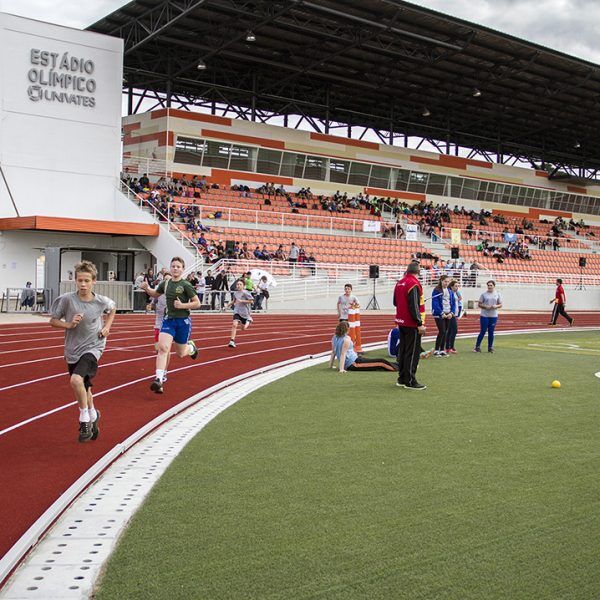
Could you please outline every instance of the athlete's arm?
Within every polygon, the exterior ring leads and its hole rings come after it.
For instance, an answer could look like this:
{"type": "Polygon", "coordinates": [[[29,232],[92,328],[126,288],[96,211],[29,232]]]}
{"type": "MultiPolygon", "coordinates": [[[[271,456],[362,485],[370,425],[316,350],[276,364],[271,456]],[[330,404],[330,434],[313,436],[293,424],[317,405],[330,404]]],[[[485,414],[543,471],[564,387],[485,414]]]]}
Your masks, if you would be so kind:
{"type": "Polygon", "coordinates": [[[154,289],[149,286],[148,282],[144,281],[140,286],[140,288],[144,290],[150,297],[154,298],[158,298],[164,292],[160,292],[156,290],[158,289],[154,289]]]}
{"type": "Polygon", "coordinates": [[[104,338],[108,336],[114,319],[116,314],[116,306],[107,316],[106,320],[102,329],[99,333],[99,337],[104,338]]]}
{"type": "Polygon", "coordinates": [[[350,339],[346,338],[343,343],[340,355],[339,364],[339,371],[340,373],[344,373],[346,372],[345,368],[345,364],[346,354],[348,349],[350,345],[350,339]]]}
{"type": "Polygon", "coordinates": [[[60,319],[54,318],[50,319],[49,323],[52,327],[66,329],[71,329],[75,328],[84,316],[80,314],[76,314],[73,319],[73,321],[68,322],[60,319]]]}

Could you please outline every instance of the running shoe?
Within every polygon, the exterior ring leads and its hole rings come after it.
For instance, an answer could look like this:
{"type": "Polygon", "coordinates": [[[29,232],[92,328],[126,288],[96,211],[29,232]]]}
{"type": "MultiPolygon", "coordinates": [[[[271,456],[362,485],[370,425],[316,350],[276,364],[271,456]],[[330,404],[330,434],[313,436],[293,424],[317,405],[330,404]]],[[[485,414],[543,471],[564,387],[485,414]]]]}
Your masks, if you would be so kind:
{"type": "Polygon", "coordinates": [[[194,360],[198,357],[199,351],[194,341],[191,340],[187,343],[193,348],[193,352],[189,354],[190,358],[193,360],[194,360]]]}
{"type": "Polygon", "coordinates": [[[494,349],[492,348],[488,348],[488,353],[494,353],[494,349]]]}
{"type": "Polygon", "coordinates": [[[475,347],[473,351],[473,352],[480,353],[481,353],[481,349],[479,347],[475,347]]]}
{"type": "Polygon", "coordinates": [[[164,393],[163,384],[161,380],[157,378],[152,383],[150,387],[150,389],[154,392],[158,394],[160,394],[164,393]]]}
{"type": "Polygon", "coordinates": [[[228,347],[233,348],[237,347],[236,346],[236,344],[234,340],[230,340],[230,343],[229,341],[228,347]]]}
{"type": "Polygon", "coordinates": [[[99,420],[101,415],[99,410],[96,409],[97,416],[95,421],[93,421],[92,426],[92,433],[91,440],[95,440],[98,438],[99,432],[99,425],[98,427],[99,420]]]}
{"type": "Polygon", "coordinates": [[[92,422],[79,422],[79,442],[89,442],[92,438],[92,422]]]}
{"type": "Polygon", "coordinates": [[[570,327],[572,327],[574,323],[574,318],[571,318],[571,320],[569,324],[570,327]]]}
{"type": "Polygon", "coordinates": [[[446,357],[449,355],[444,351],[442,350],[441,352],[440,350],[438,356],[441,357],[446,357]]]}
{"type": "Polygon", "coordinates": [[[457,351],[454,349],[449,349],[447,352],[450,354],[457,354],[457,351]]]}
{"type": "Polygon", "coordinates": [[[407,389],[416,390],[423,390],[427,388],[427,386],[419,383],[415,381],[414,383],[405,385],[406,390],[407,389]]]}
{"type": "Polygon", "coordinates": [[[435,350],[434,352],[433,350],[433,355],[434,357],[438,357],[440,354],[441,353],[437,350],[435,350]]]}
{"type": "Polygon", "coordinates": [[[407,387],[407,384],[399,382],[397,382],[396,385],[398,387],[404,388],[407,387]]]}

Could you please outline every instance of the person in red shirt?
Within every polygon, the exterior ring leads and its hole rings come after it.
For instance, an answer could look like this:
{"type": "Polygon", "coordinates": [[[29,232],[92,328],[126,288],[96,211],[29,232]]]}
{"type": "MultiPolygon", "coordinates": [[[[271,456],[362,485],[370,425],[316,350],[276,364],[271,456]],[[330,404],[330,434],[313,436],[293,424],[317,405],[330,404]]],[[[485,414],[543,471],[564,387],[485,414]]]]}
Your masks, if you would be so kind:
{"type": "Polygon", "coordinates": [[[551,326],[556,325],[559,313],[568,321],[570,326],[572,326],[575,320],[569,315],[567,313],[565,309],[566,299],[565,293],[562,284],[562,279],[557,279],[556,282],[557,286],[555,296],[550,302],[550,304],[554,304],[550,325],[551,326]]]}
{"type": "Polygon", "coordinates": [[[399,330],[399,341],[397,359],[399,372],[397,386],[417,390],[423,390],[427,387],[419,383],[415,378],[420,356],[421,344],[421,338],[425,333],[425,311],[423,295],[423,290],[418,278],[420,268],[418,263],[413,262],[408,265],[406,273],[397,283],[394,290],[393,302],[396,309],[395,321],[399,330]]]}

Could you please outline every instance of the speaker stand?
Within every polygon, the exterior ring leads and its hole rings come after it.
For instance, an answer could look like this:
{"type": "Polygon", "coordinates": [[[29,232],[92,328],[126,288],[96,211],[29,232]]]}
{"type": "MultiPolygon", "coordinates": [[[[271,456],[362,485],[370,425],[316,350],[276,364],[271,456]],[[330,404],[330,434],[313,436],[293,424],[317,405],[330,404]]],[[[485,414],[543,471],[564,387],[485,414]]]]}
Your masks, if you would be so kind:
{"type": "Polygon", "coordinates": [[[377,281],[374,277],[373,282],[373,294],[366,307],[366,310],[380,310],[380,308],[376,295],[376,281],[377,281]]]}

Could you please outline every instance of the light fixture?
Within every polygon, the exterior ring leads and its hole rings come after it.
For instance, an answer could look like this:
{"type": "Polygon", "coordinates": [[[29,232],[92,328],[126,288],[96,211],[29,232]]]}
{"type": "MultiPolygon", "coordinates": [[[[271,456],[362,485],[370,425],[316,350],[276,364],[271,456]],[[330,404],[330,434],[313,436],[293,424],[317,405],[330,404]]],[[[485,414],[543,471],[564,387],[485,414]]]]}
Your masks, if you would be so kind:
{"type": "Polygon", "coordinates": [[[195,67],[199,70],[206,70],[207,66],[205,62],[201,59],[200,59],[197,64],[197,67],[195,67]]]}
{"type": "Polygon", "coordinates": [[[431,115],[431,114],[428,108],[426,107],[424,107],[421,114],[422,114],[423,117],[427,117],[431,115]]]}
{"type": "Polygon", "coordinates": [[[574,146],[572,146],[576,149],[580,148],[581,146],[581,145],[579,141],[575,141],[574,146]]]}
{"type": "Polygon", "coordinates": [[[473,88],[472,95],[474,97],[480,97],[482,94],[482,92],[477,88],[473,88]]]}
{"type": "Polygon", "coordinates": [[[256,41],[256,37],[254,33],[250,30],[248,30],[245,38],[247,42],[254,42],[256,41]]]}

